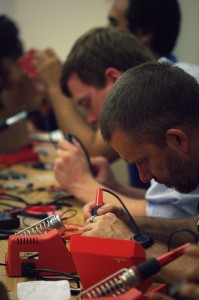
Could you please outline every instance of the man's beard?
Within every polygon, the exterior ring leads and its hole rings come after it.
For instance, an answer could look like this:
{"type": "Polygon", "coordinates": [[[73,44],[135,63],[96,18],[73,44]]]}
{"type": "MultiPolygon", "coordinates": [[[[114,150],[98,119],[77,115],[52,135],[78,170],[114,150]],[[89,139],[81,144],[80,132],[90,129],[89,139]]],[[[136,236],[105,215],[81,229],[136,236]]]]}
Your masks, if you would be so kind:
{"type": "Polygon", "coordinates": [[[168,187],[176,189],[178,192],[183,193],[189,193],[194,190],[195,190],[197,186],[199,183],[199,162],[197,161],[186,160],[186,161],[181,159],[177,156],[175,152],[167,148],[166,151],[166,162],[170,176],[170,179],[168,184],[166,184],[168,187]]]}

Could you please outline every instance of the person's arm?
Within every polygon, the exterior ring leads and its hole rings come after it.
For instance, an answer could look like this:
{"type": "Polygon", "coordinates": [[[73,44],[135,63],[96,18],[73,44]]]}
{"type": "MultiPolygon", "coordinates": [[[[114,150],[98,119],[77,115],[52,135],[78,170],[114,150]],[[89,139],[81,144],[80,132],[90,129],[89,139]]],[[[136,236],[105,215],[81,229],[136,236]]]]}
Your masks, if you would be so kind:
{"type": "Polygon", "coordinates": [[[180,244],[185,243],[188,241],[191,242],[195,242],[195,238],[192,233],[188,231],[193,231],[196,235],[197,229],[197,218],[198,217],[194,216],[193,217],[189,217],[181,219],[170,219],[151,217],[135,217],[135,220],[141,229],[143,231],[147,233],[155,239],[165,243],[168,243],[169,239],[171,235],[174,231],[179,231],[177,232],[176,232],[171,241],[173,246],[176,246],[180,244]]]}
{"type": "Polygon", "coordinates": [[[67,135],[68,133],[72,133],[78,137],[84,145],[88,152],[90,156],[101,155],[107,157],[109,161],[113,161],[119,157],[117,153],[113,149],[110,145],[103,140],[99,129],[95,130],[90,127],[86,122],[83,117],[78,110],[73,100],[67,97],[62,93],[60,85],[60,80],[62,65],[58,58],[52,49],[45,49],[47,50],[37,52],[35,60],[35,65],[39,78],[43,84],[45,84],[47,91],[59,128],[63,131],[64,135],[67,135]]]}

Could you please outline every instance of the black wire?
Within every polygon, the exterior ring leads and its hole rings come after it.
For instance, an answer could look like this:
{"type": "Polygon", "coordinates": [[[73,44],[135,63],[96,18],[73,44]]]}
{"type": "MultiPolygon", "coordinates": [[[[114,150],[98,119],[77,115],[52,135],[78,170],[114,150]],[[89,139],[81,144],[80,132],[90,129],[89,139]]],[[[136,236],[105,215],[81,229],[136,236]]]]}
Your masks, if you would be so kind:
{"type": "Polygon", "coordinates": [[[102,189],[102,190],[111,194],[117,198],[117,199],[123,207],[126,212],[127,213],[129,217],[131,222],[132,222],[133,225],[136,230],[137,233],[141,233],[141,231],[139,227],[132,216],[131,215],[125,205],[120,198],[120,197],[113,192],[107,189],[102,189]]]}
{"type": "MultiPolygon", "coordinates": [[[[16,210],[21,209],[23,209],[21,207],[12,205],[7,203],[1,202],[0,203],[1,205],[7,207],[11,208],[12,209],[10,210],[18,209],[16,210]]],[[[10,209],[8,210],[4,210],[4,212],[8,211],[9,213],[10,209]]],[[[4,200],[6,200],[5,198],[4,200]]],[[[9,200],[8,198],[7,200],[9,200]]]]}
{"type": "Polygon", "coordinates": [[[0,193],[0,200],[3,199],[1,200],[5,199],[3,200],[9,200],[18,202],[22,203],[26,205],[28,205],[28,202],[24,199],[18,196],[13,195],[8,193],[0,193]],[[3,196],[5,197],[2,197],[3,196]]]}
{"type": "Polygon", "coordinates": [[[35,275],[35,278],[43,279],[44,277],[38,274],[45,272],[46,273],[52,273],[57,275],[58,276],[62,276],[67,277],[69,281],[75,281],[77,285],[78,288],[80,288],[80,280],[79,276],[77,276],[67,273],[60,271],[53,270],[49,269],[31,269],[30,271],[29,269],[30,276],[35,275]]]}
{"type": "Polygon", "coordinates": [[[191,234],[195,239],[195,243],[198,243],[198,239],[197,234],[193,231],[189,229],[185,229],[187,228],[183,229],[179,229],[172,232],[169,237],[168,242],[168,251],[170,251],[171,247],[171,241],[174,235],[178,233],[185,232],[187,232],[191,234]]]}
{"type": "Polygon", "coordinates": [[[23,209],[23,208],[18,206],[9,204],[10,203],[6,203],[3,201],[13,201],[23,204],[27,206],[29,206],[28,202],[26,202],[23,198],[16,196],[15,196],[11,194],[4,193],[0,193],[0,204],[6,207],[8,207],[11,209],[9,210],[4,210],[5,213],[5,211],[16,210],[14,209],[19,210],[23,209]]]}
{"type": "Polygon", "coordinates": [[[66,210],[63,212],[62,213],[60,216],[61,220],[71,219],[72,218],[77,215],[77,210],[73,209],[69,209],[67,210],[66,210]],[[63,218],[62,217],[65,213],[69,213],[67,212],[73,212],[73,214],[71,216],[63,218]]]}
{"type": "Polygon", "coordinates": [[[71,206],[71,204],[63,202],[65,201],[63,200],[68,200],[66,199],[73,197],[69,195],[64,196],[64,198],[62,199],[55,199],[50,202],[43,202],[29,203],[24,199],[21,197],[6,193],[0,193],[0,204],[5,206],[11,208],[11,210],[16,210],[14,209],[20,210],[24,210],[24,211],[20,212],[19,213],[19,214],[26,215],[31,217],[35,217],[40,219],[46,217],[41,213],[40,215],[36,215],[26,212],[25,212],[25,209],[29,208],[36,205],[37,206],[43,206],[56,205],[57,207],[60,206],[71,206]],[[20,207],[15,205],[11,205],[8,203],[3,202],[5,201],[13,201],[21,203],[25,205],[25,207],[20,207]],[[61,202],[59,201],[62,200],[61,202]]]}

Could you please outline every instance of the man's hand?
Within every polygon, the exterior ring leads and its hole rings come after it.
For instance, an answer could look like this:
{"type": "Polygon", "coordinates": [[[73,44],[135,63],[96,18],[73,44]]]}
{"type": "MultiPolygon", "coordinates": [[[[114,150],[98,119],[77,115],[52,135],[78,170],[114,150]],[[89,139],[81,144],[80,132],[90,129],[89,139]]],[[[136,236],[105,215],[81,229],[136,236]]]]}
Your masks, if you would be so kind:
{"type": "Polygon", "coordinates": [[[40,50],[42,51],[37,50],[35,55],[34,62],[33,61],[38,77],[38,79],[45,85],[47,90],[50,89],[59,88],[60,90],[60,81],[62,66],[62,64],[59,59],[55,53],[52,49],[47,49],[43,50],[40,50]]]}
{"type": "Polygon", "coordinates": [[[105,238],[122,239],[129,239],[131,238],[133,234],[132,232],[127,225],[124,224],[121,220],[117,218],[115,214],[111,213],[106,213],[105,215],[97,216],[92,217],[88,218],[83,229],[83,236],[89,236],[105,238]]]}
{"type": "Polygon", "coordinates": [[[58,148],[56,158],[54,164],[54,173],[56,178],[60,185],[70,191],[74,185],[78,186],[84,184],[92,175],[86,158],[83,150],[78,142],[76,141],[72,144],[65,140],[59,141],[58,148]]]}
{"type": "MultiPolygon", "coordinates": [[[[122,207],[110,204],[106,204],[97,210],[97,214],[100,216],[104,215],[108,213],[112,213],[118,218],[125,223],[128,224],[129,220],[129,218],[127,214],[122,207]]],[[[92,211],[95,206],[95,202],[93,201],[94,202],[90,202],[83,206],[83,212],[85,220],[86,220],[92,216],[92,211]]]]}
{"type": "Polygon", "coordinates": [[[108,187],[114,190],[117,190],[118,183],[110,167],[109,161],[104,157],[100,156],[96,156],[98,157],[92,157],[90,158],[92,166],[94,167],[95,172],[95,176],[96,180],[108,187]]]}

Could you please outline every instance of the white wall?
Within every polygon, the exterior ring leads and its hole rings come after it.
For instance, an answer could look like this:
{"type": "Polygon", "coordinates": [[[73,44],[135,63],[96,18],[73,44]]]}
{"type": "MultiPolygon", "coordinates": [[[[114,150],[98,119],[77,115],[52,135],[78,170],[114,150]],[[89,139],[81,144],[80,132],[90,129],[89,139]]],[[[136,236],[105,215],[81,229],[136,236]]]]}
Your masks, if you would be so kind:
{"type": "MultiPolygon", "coordinates": [[[[5,13],[9,15],[17,22],[21,30],[21,37],[23,38],[26,49],[33,47],[38,48],[53,47],[59,55],[61,59],[65,59],[66,56],[75,40],[83,33],[94,26],[105,25],[107,21],[106,18],[108,10],[111,4],[112,0],[0,0],[0,14],[5,13]]],[[[199,64],[199,0],[178,0],[181,6],[182,16],[182,22],[181,31],[175,52],[180,60],[199,64]]]]}
{"type": "Polygon", "coordinates": [[[199,64],[199,0],[179,0],[180,5],[181,7],[182,17],[181,30],[177,44],[175,49],[175,53],[176,53],[179,60],[194,63],[199,64]]]}
{"type": "Polygon", "coordinates": [[[66,56],[75,40],[82,34],[94,26],[106,25],[106,15],[111,3],[111,0],[0,0],[0,13],[6,13],[16,21],[21,30],[21,36],[24,40],[25,48],[28,49],[32,47],[39,48],[53,47],[63,60],[66,56]]]}

